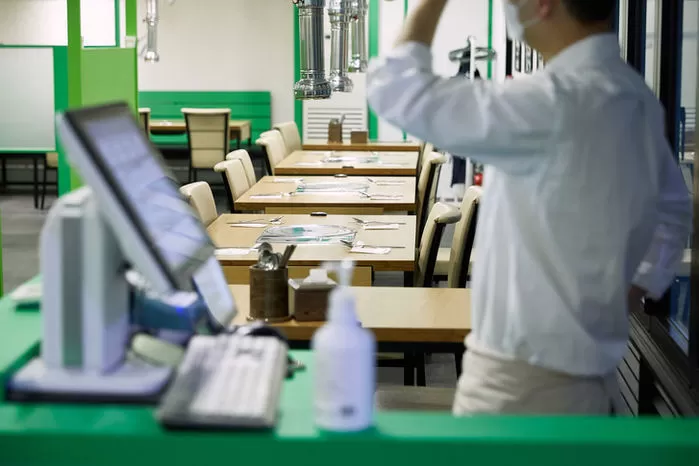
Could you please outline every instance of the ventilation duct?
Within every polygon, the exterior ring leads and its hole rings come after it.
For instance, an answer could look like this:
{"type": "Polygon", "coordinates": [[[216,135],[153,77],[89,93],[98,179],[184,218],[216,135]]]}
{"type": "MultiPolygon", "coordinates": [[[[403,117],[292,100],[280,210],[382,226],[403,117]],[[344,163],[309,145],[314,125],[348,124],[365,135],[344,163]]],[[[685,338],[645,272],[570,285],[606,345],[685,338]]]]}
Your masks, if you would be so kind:
{"type": "Polygon", "coordinates": [[[147,25],[147,42],[144,54],[144,61],[151,63],[155,63],[159,61],[159,55],[157,51],[157,26],[159,19],[159,0],[146,0],[146,16],[145,21],[147,25]]]}
{"type": "Polygon", "coordinates": [[[353,0],[352,3],[353,16],[351,26],[352,57],[348,67],[348,72],[360,73],[366,71],[368,66],[367,35],[366,31],[368,11],[368,4],[367,0],[353,0]]]}
{"type": "Polygon", "coordinates": [[[324,12],[325,0],[293,0],[299,11],[300,70],[301,79],[294,85],[294,94],[296,99],[326,99],[331,97],[331,85],[325,78],[324,57],[324,12]]]}
{"type": "Polygon", "coordinates": [[[329,0],[328,11],[331,27],[330,83],[332,91],[341,92],[351,92],[353,88],[353,83],[347,74],[349,54],[349,28],[352,17],[352,0],[329,0]]]}

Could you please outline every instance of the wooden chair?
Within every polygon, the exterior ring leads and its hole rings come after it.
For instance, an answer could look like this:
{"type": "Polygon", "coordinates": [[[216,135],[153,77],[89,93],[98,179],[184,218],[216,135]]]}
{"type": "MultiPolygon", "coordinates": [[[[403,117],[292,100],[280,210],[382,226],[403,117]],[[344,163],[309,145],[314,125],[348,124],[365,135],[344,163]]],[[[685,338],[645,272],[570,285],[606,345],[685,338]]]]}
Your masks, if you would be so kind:
{"type": "Polygon", "coordinates": [[[447,277],[449,288],[463,288],[467,285],[470,275],[474,252],[474,244],[480,201],[482,194],[482,188],[478,186],[471,186],[466,191],[461,208],[461,219],[456,226],[451,248],[440,248],[437,254],[436,264],[434,272],[435,279],[439,281],[447,277]]]}
{"type": "Polygon", "coordinates": [[[188,181],[196,181],[198,169],[212,169],[219,162],[223,161],[229,151],[230,139],[230,109],[197,109],[183,108],[182,112],[185,117],[190,158],[188,181]]]}
{"type": "Polygon", "coordinates": [[[151,109],[146,107],[142,108],[139,108],[139,119],[142,127],[146,135],[150,138],[150,129],[151,109]]]}
{"type": "Polygon", "coordinates": [[[225,188],[227,193],[229,209],[231,213],[235,212],[235,201],[249,190],[250,186],[243,163],[238,159],[233,159],[220,162],[214,166],[214,171],[221,174],[225,188]]]}
{"type": "Polygon", "coordinates": [[[56,181],[51,184],[57,187],[58,183],[57,177],[58,169],[58,154],[55,152],[48,152],[45,157],[44,166],[41,197],[40,207],[43,211],[45,204],[45,200],[48,182],[47,175],[49,171],[56,173],[56,181]]]}
{"type": "Polygon", "coordinates": [[[291,152],[302,150],[302,143],[300,133],[297,124],[292,121],[288,122],[280,123],[274,126],[274,129],[278,130],[281,134],[288,154],[293,153],[291,152]]]}
{"type": "Polygon", "coordinates": [[[437,190],[439,182],[439,178],[441,167],[446,161],[446,157],[440,153],[432,152],[423,159],[422,164],[422,168],[417,185],[417,210],[416,214],[417,220],[417,240],[416,244],[420,245],[420,240],[428,215],[436,201],[437,190]]]}
{"type": "Polygon", "coordinates": [[[240,160],[245,170],[245,172],[248,182],[249,186],[251,187],[257,183],[257,178],[255,172],[254,166],[247,150],[241,149],[230,153],[226,156],[226,160],[240,160]]]}
{"type": "Polygon", "coordinates": [[[281,134],[278,130],[263,132],[255,143],[264,147],[266,154],[266,165],[267,173],[274,176],[274,170],[277,164],[281,162],[289,153],[287,151],[281,134]]]}
{"type": "Polygon", "coordinates": [[[208,227],[218,216],[216,205],[212,191],[208,183],[204,182],[194,182],[180,187],[180,191],[185,197],[190,205],[196,212],[205,227],[208,227]]]}

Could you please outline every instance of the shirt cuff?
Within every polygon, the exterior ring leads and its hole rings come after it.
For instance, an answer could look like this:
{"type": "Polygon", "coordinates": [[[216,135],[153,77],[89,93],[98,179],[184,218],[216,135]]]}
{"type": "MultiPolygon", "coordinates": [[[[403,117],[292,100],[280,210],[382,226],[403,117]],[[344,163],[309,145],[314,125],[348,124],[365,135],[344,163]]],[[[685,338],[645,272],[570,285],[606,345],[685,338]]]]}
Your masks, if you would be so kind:
{"type": "Polygon", "coordinates": [[[665,292],[670,286],[676,275],[675,270],[671,270],[656,266],[654,266],[647,262],[642,262],[638,269],[632,283],[637,286],[648,292],[648,296],[655,300],[660,299],[665,292]]]}

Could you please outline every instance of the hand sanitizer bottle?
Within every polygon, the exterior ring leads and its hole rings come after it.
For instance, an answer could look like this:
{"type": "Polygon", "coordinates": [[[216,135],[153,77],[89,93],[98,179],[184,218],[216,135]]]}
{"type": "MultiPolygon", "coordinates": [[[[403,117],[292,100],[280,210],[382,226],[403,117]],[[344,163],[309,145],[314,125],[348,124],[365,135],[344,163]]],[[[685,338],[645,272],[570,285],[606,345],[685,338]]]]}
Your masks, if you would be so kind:
{"type": "Polygon", "coordinates": [[[374,396],[376,372],[376,345],[373,333],[362,328],[357,318],[355,300],[349,286],[353,269],[353,261],[344,261],[338,265],[325,265],[327,269],[337,271],[341,285],[331,292],[326,324],[315,333],[312,339],[312,345],[315,361],[314,392],[314,409],[316,426],[323,430],[338,432],[355,432],[370,428],[373,422],[374,396]]]}

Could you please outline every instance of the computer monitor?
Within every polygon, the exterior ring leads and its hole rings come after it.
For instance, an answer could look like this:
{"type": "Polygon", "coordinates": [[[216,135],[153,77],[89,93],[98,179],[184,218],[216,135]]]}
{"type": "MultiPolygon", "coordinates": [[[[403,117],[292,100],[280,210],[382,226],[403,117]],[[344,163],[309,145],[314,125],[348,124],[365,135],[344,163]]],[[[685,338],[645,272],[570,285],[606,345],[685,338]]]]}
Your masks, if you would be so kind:
{"type": "Polygon", "coordinates": [[[115,103],[68,111],[58,117],[58,130],[69,159],[87,185],[91,187],[106,221],[120,244],[122,252],[132,266],[145,277],[156,292],[191,291],[195,286],[202,295],[216,321],[225,325],[235,314],[235,305],[222,271],[214,255],[215,248],[199,218],[179,191],[178,186],[160,154],[143,131],[127,103],[115,103]]]}

